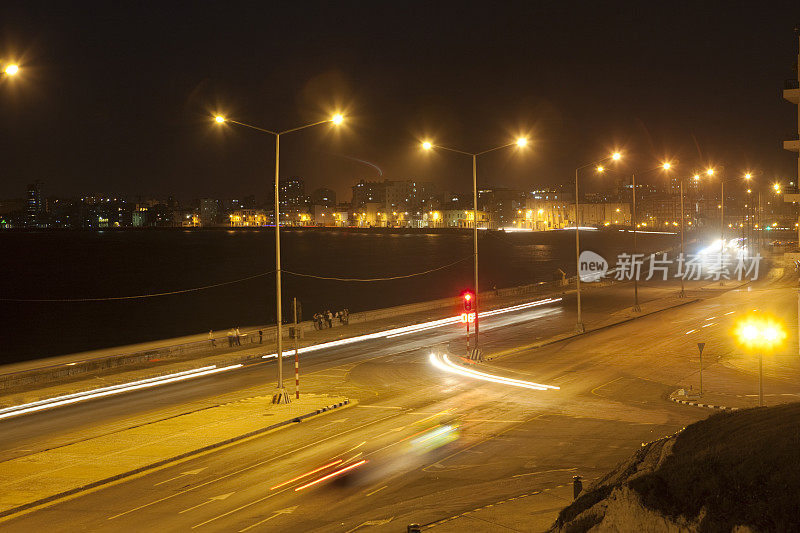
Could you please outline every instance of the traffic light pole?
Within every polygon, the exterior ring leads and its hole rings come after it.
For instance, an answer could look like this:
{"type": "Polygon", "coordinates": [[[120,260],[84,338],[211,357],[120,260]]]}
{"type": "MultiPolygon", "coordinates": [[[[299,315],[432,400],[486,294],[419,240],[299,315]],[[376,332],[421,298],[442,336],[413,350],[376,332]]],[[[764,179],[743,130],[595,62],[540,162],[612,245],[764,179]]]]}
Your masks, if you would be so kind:
{"type": "Polygon", "coordinates": [[[474,299],[473,308],[475,315],[474,327],[475,331],[474,347],[477,355],[479,344],[479,320],[478,293],[479,289],[478,284],[478,230],[477,207],[478,196],[477,195],[477,155],[473,153],[472,158],[473,182],[473,227],[474,263],[474,299]]]}

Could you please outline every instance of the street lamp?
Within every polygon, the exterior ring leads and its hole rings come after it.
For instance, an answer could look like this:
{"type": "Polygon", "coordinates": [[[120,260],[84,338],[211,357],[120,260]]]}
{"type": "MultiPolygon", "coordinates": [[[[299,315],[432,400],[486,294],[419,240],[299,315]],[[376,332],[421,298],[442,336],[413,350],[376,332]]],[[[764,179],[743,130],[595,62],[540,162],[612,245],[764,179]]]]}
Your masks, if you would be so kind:
{"type": "Polygon", "coordinates": [[[19,66],[16,64],[11,63],[13,64],[9,64],[5,67],[3,71],[6,76],[14,76],[18,74],[19,70],[19,66]]]}
{"type": "Polygon", "coordinates": [[[787,334],[781,323],[773,317],[763,314],[752,314],[740,320],[735,326],[734,334],[738,343],[745,348],[751,351],[757,351],[759,359],[759,406],[764,406],[763,391],[763,351],[769,351],[781,345],[786,338],[787,334]]]}
{"type": "Polygon", "coordinates": [[[435,144],[428,140],[421,142],[421,148],[427,152],[435,148],[471,157],[472,161],[473,195],[473,238],[474,260],[474,297],[472,306],[474,310],[475,318],[474,324],[475,334],[474,350],[475,358],[481,357],[478,350],[479,344],[479,321],[478,317],[479,309],[478,304],[479,300],[478,249],[478,228],[477,205],[478,200],[477,191],[477,157],[492,152],[516,145],[519,149],[525,147],[528,143],[527,137],[519,137],[513,142],[509,143],[476,153],[467,152],[435,144]]]}
{"type": "MultiPolygon", "coordinates": [[[[633,257],[635,258],[638,252],[637,237],[636,197],[636,183],[635,179],[636,173],[634,172],[631,177],[632,177],[632,217],[633,239],[633,257]]],[[[640,312],[641,310],[638,297],[638,272],[633,272],[634,284],[634,301],[633,312],[640,312]]],[[[647,170],[643,173],[649,172],[653,170],[661,169],[668,172],[672,165],[668,162],[664,162],[658,167],[647,170]]]]}
{"type": "Polygon", "coordinates": [[[277,390],[273,397],[273,403],[279,404],[284,403],[291,403],[283,382],[282,349],[282,316],[281,293],[282,286],[281,277],[280,221],[279,174],[280,139],[283,135],[327,123],[338,125],[342,123],[344,119],[343,115],[337,113],[330,118],[279,132],[269,130],[227,118],[222,115],[217,115],[213,118],[217,124],[223,124],[228,122],[260,132],[275,136],[275,161],[274,194],[276,267],[276,320],[277,328],[276,332],[277,352],[277,390]]]}
{"type": "Polygon", "coordinates": [[[577,312],[576,333],[585,333],[585,327],[582,320],[581,297],[580,262],[580,250],[579,237],[580,221],[579,198],[579,171],[585,168],[596,165],[596,170],[603,173],[604,167],[600,164],[608,160],[617,161],[621,159],[621,153],[617,151],[605,158],[576,168],[575,173],[575,234],[576,256],[576,298],[577,312]]]}

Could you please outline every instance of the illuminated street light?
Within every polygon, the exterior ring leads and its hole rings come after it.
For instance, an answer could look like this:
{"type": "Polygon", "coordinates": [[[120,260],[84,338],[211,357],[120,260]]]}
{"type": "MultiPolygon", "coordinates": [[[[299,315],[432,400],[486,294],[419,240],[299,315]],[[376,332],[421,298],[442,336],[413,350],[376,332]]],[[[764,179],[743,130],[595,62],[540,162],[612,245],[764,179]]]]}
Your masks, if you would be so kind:
{"type": "Polygon", "coordinates": [[[230,123],[245,127],[263,133],[275,136],[275,156],[274,197],[276,266],[275,270],[276,278],[276,318],[277,370],[277,390],[273,397],[273,404],[290,403],[289,396],[283,384],[282,315],[281,249],[280,244],[280,186],[279,182],[280,154],[280,140],[282,135],[306,129],[315,126],[327,123],[338,125],[342,123],[344,119],[343,115],[336,113],[328,119],[303,125],[298,127],[282,131],[274,131],[226,118],[222,115],[215,115],[214,119],[217,124],[230,123]]]}
{"type": "Polygon", "coordinates": [[[714,170],[713,168],[709,168],[708,170],[707,168],[706,174],[710,176],[714,175],[714,170]]]}
{"type": "Polygon", "coordinates": [[[605,169],[604,168],[602,165],[598,165],[596,169],[597,172],[600,173],[604,172],[605,169]]]}
{"type": "Polygon", "coordinates": [[[671,163],[667,162],[666,162],[662,164],[662,168],[665,170],[669,170],[671,167],[672,166],[671,163]]]}
{"type": "Polygon", "coordinates": [[[459,150],[435,144],[428,140],[421,142],[422,149],[428,151],[434,148],[472,157],[473,196],[473,238],[474,260],[474,286],[473,293],[474,301],[473,305],[475,317],[475,332],[474,353],[476,359],[480,359],[479,344],[478,296],[479,292],[478,257],[478,224],[477,207],[478,203],[477,176],[477,157],[492,152],[516,145],[519,149],[526,146],[528,142],[527,138],[523,137],[518,137],[516,141],[479,152],[473,153],[459,150]]]}
{"type": "Polygon", "coordinates": [[[611,157],[614,161],[617,161],[621,159],[621,153],[619,152],[614,152],[611,157]]]}
{"type": "Polygon", "coordinates": [[[19,71],[19,66],[16,64],[10,64],[5,67],[4,72],[7,76],[15,76],[19,71]]]}
{"type": "Polygon", "coordinates": [[[751,314],[738,321],[734,329],[734,335],[738,344],[752,352],[757,350],[759,359],[759,406],[763,406],[763,353],[774,349],[781,345],[786,338],[787,334],[782,324],[772,316],[751,314]]]}
{"type": "Polygon", "coordinates": [[[744,174],[744,178],[747,180],[750,180],[752,178],[752,174],[749,172],[748,172],[744,174]]]}

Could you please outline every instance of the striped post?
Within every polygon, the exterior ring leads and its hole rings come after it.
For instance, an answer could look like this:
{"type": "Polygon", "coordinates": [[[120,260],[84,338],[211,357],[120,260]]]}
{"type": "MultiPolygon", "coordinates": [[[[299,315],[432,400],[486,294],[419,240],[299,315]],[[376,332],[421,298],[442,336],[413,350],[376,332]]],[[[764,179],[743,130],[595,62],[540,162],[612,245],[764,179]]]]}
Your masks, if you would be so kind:
{"type": "Polygon", "coordinates": [[[297,299],[293,298],[294,339],[295,355],[295,379],[296,385],[295,389],[296,399],[300,399],[299,384],[299,365],[298,342],[299,334],[298,327],[297,304],[297,299]]]}

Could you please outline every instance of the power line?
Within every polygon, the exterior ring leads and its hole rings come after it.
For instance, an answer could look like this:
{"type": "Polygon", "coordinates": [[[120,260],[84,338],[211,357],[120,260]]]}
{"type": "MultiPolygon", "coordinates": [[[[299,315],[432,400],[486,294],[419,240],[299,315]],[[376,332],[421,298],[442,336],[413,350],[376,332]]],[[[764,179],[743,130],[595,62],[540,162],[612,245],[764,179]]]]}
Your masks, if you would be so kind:
{"type": "Polygon", "coordinates": [[[424,275],[450,267],[462,262],[473,258],[473,255],[468,256],[453,262],[439,267],[411,274],[387,277],[375,278],[345,278],[322,276],[307,274],[284,270],[282,272],[293,275],[298,276],[324,280],[348,282],[374,282],[394,280],[414,277],[424,275]]]}
{"type": "Polygon", "coordinates": [[[12,302],[91,302],[123,300],[142,299],[200,291],[218,287],[242,282],[272,274],[276,271],[271,271],[262,273],[231,281],[223,282],[205,286],[187,289],[166,292],[127,296],[96,298],[78,298],[56,299],[28,299],[6,298],[0,298],[0,301],[12,302]]]}
{"type": "MultiPolygon", "coordinates": [[[[274,270],[234,280],[198,287],[173,291],[126,296],[94,298],[37,298],[33,299],[19,298],[0,298],[1,302],[50,303],[63,302],[67,303],[76,302],[96,302],[143,299],[201,291],[242,282],[274,274],[274,270]]],[[[451,267],[474,257],[471,255],[448,264],[424,271],[404,275],[376,278],[345,278],[321,276],[284,270],[282,272],[292,275],[317,279],[344,282],[376,282],[410,278],[424,275],[451,267]]]]}

